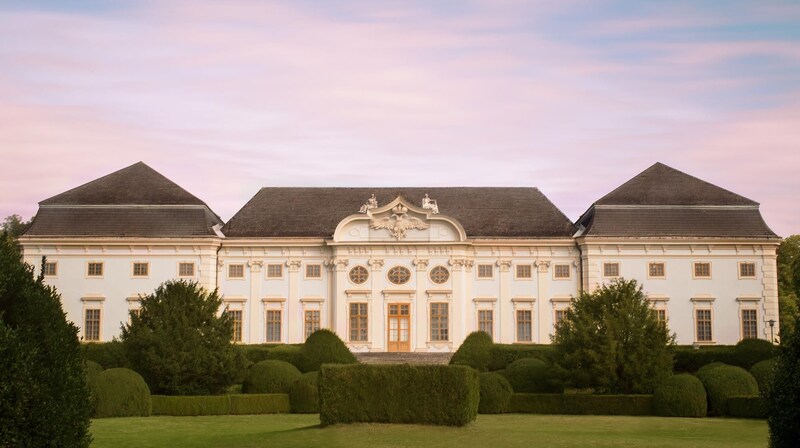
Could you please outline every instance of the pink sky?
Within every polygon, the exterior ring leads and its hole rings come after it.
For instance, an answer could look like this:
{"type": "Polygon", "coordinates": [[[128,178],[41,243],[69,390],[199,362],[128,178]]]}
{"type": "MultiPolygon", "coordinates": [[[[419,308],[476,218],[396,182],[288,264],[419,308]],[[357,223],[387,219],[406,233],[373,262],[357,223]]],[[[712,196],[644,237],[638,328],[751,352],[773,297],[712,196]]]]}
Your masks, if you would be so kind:
{"type": "Polygon", "coordinates": [[[779,235],[800,234],[800,31],[800,5],[782,2],[732,3],[731,7],[699,9],[691,2],[614,9],[609,2],[569,1],[531,7],[524,2],[351,2],[338,3],[227,1],[163,1],[122,3],[111,9],[91,3],[69,10],[49,2],[0,7],[0,217],[15,213],[30,218],[41,200],[141,160],[207,202],[224,219],[230,218],[261,186],[537,186],[573,220],[594,201],[657,160],[762,203],[763,217],[779,235]]]}

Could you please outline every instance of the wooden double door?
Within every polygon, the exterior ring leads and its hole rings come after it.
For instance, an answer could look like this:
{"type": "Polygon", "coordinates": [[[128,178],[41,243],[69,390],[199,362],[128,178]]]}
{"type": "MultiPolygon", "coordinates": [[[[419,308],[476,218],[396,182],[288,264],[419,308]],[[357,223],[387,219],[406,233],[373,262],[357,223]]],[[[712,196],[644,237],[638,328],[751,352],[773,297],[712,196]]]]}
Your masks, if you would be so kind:
{"type": "Polygon", "coordinates": [[[388,316],[387,327],[388,331],[387,344],[387,350],[390,352],[406,352],[410,351],[410,340],[411,336],[410,319],[410,303],[390,303],[388,306],[388,316]]]}

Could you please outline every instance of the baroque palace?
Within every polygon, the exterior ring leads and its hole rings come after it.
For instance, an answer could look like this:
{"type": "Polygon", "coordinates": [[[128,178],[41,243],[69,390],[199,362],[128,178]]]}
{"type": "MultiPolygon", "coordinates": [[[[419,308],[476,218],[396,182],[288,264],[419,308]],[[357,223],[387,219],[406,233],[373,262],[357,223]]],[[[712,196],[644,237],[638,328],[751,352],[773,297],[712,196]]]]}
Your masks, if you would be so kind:
{"type": "Polygon", "coordinates": [[[574,224],[536,188],[263,188],[226,224],[202,201],[143,163],[139,163],[40,202],[35,220],[20,239],[26,261],[40,271],[42,256],[45,281],[59,289],[68,318],[80,326],[83,341],[107,341],[120,334],[120,327],[139,306],[140,295],[151,293],[161,282],[176,278],[196,281],[208,289],[218,288],[235,323],[234,340],[243,343],[299,343],[318,328],[331,328],[355,351],[388,351],[445,352],[455,350],[471,331],[484,330],[500,343],[547,343],[573,296],[616,278],[636,279],[642,284],[656,314],[676,335],[678,344],[733,344],[744,338],[773,339],[778,333],[776,249],[781,239],[762,220],[758,203],[659,163],[654,165],[595,202],[574,224]]]}

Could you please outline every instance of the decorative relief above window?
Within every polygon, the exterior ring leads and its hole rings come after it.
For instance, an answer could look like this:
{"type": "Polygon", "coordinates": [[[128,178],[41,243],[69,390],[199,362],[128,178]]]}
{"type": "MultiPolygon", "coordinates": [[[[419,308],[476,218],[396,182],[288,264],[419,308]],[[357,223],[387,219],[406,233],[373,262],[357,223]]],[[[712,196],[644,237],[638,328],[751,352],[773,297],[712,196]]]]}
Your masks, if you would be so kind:
{"type": "Polygon", "coordinates": [[[449,278],[450,274],[446,268],[442,266],[436,266],[431,270],[430,274],[430,278],[433,283],[438,284],[443,284],[447,282],[449,278]]]}
{"type": "Polygon", "coordinates": [[[369,276],[369,271],[365,267],[361,266],[356,266],[350,270],[349,275],[350,280],[355,284],[362,284],[366,282],[369,276]]]}
{"type": "Polygon", "coordinates": [[[410,279],[411,275],[410,270],[404,267],[400,266],[396,266],[391,268],[388,272],[388,278],[390,282],[397,285],[401,285],[407,283],[410,279]]]}

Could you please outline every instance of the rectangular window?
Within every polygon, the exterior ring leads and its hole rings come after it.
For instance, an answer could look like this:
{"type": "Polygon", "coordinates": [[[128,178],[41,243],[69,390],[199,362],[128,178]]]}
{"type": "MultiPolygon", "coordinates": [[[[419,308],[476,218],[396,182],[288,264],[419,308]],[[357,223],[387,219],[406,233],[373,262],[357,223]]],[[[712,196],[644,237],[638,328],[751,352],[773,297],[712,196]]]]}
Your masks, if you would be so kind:
{"type": "Polygon", "coordinates": [[[571,270],[569,264],[556,264],[554,267],[554,278],[559,279],[569,279],[571,276],[571,270]]]}
{"type": "Polygon", "coordinates": [[[528,279],[532,278],[532,269],[531,265],[517,265],[516,268],[516,277],[519,279],[528,279]]]}
{"type": "Polygon", "coordinates": [[[755,263],[749,262],[744,262],[739,264],[739,274],[741,278],[755,278],[756,276],[755,267],[755,263]]]}
{"type": "Polygon", "coordinates": [[[133,277],[147,277],[149,274],[149,263],[145,262],[133,262],[133,277]]]}
{"type": "Polygon", "coordinates": [[[694,264],[694,278],[711,278],[710,263],[706,262],[699,262],[694,264]]]}
{"type": "Polygon", "coordinates": [[[554,327],[558,327],[565,317],[566,310],[562,309],[556,309],[554,315],[554,327]]]}
{"type": "Polygon", "coordinates": [[[615,263],[603,263],[603,277],[619,277],[619,263],[613,262],[615,263]]]}
{"type": "Polygon", "coordinates": [[[493,336],[493,310],[478,310],[478,330],[486,333],[493,336]]]}
{"type": "Polygon", "coordinates": [[[516,310],[517,326],[517,342],[532,342],[532,310],[516,310]]]}
{"type": "Polygon", "coordinates": [[[757,338],[757,310],[753,309],[741,309],[742,323],[742,335],[743,339],[757,338]]]}
{"type": "Polygon", "coordinates": [[[708,342],[713,341],[712,336],[713,336],[712,332],[711,309],[699,309],[695,311],[696,313],[696,340],[699,342],[708,342]]]}
{"type": "Polygon", "coordinates": [[[244,279],[244,264],[232,264],[228,266],[228,277],[234,279],[244,279]]]}
{"type": "Polygon", "coordinates": [[[237,343],[242,341],[243,327],[243,310],[228,310],[227,312],[231,318],[233,325],[233,329],[232,342],[237,343]]]}
{"type": "Polygon", "coordinates": [[[657,319],[660,324],[666,325],[666,310],[664,309],[652,309],[653,316],[657,319]]]}
{"type": "Polygon", "coordinates": [[[649,277],[654,278],[665,278],[665,263],[649,263],[649,277]]]}
{"type": "Polygon", "coordinates": [[[282,321],[281,316],[282,313],[281,310],[267,310],[266,315],[266,342],[281,342],[281,325],[282,321]]]}
{"type": "Polygon", "coordinates": [[[101,311],[100,309],[85,309],[84,334],[84,341],[90,342],[99,341],[100,339],[101,311]]]}
{"type": "Polygon", "coordinates": [[[47,277],[52,277],[57,276],[57,262],[47,262],[44,264],[43,275],[47,277]]]}
{"type": "Polygon", "coordinates": [[[179,262],[178,273],[179,277],[194,277],[195,273],[195,264],[192,262],[179,262]]]}
{"type": "Polygon", "coordinates": [[[87,276],[94,277],[103,277],[103,267],[104,267],[102,262],[89,262],[87,266],[87,276]]]}
{"type": "Polygon", "coordinates": [[[304,321],[305,336],[306,340],[311,334],[320,329],[320,310],[308,310],[304,312],[305,316],[304,321]]]}
{"type": "Polygon", "coordinates": [[[479,264],[478,267],[478,278],[492,278],[493,276],[493,266],[490,264],[479,264]]]}
{"type": "Polygon", "coordinates": [[[267,269],[267,278],[282,278],[282,265],[280,264],[268,264],[267,269]]]}
{"type": "Polygon", "coordinates": [[[448,303],[431,303],[430,307],[431,311],[431,341],[449,341],[449,308],[448,303]]]}
{"type": "Polygon", "coordinates": [[[350,341],[368,341],[368,314],[367,303],[350,303],[350,341]]]}
{"type": "Polygon", "coordinates": [[[306,278],[321,278],[321,265],[317,264],[308,264],[310,265],[306,265],[306,278]]]}

